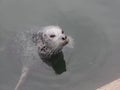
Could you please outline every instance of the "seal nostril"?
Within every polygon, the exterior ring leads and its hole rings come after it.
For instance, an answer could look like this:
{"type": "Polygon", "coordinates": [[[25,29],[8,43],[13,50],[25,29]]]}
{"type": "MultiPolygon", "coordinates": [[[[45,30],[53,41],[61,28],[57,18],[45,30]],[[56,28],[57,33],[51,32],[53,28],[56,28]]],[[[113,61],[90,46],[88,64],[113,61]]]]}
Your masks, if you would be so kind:
{"type": "Polygon", "coordinates": [[[63,37],[62,36],[62,40],[66,40],[67,36],[63,37]]]}
{"type": "Polygon", "coordinates": [[[65,40],[64,36],[63,38],[62,36],[62,40],[65,40]]]}

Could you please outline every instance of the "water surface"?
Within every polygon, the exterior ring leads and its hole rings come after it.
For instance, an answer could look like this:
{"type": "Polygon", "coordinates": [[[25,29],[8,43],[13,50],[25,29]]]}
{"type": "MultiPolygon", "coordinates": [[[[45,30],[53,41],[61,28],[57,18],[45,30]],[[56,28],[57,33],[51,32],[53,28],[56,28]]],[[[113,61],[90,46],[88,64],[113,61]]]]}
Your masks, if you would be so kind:
{"type": "MultiPolygon", "coordinates": [[[[67,71],[61,75],[55,75],[52,69],[47,66],[46,64],[42,63],[37,63],[31,71],[23,87],[23,90],[41,90],[39,89],[45,90],[49,89],[50,90],[79,90],[94,90],[99,87],[119,77],[119,67],[120,69],[119,60],[119,56],[120,52],[119,47],[120,44],[119,27],[120,22],[119,17],[120,16],[119,9],[119,0],[110,1],[106,0],[102,1],[98,0],[80,0],[82,1],[77,0],[71,1],[73,0],[55,0],[57,1],[51,0],[23,0],[17,1],[19,0],[2,0],[0,3],[0,61],[0,74],[1,72],[0,79],[0,90],[13,90],[19,78],[21,71],[23,59],[22,56],[22,51],[20,47],[19,48],[20,43],[18,40],[16,44],[16,36],[19,32],[23,32],[33,30],[38,30],[39,27],[49,25],[57,25],[61,26],[66,33],[74,38],[75,42],[75,47],[71,50],[67,49],[66,48],[64,52],[67,64],[67,71]]],[[[24,59],[27,60],[32,60],[32,58],[31,57],[24,59]]],[[[37,55],[35,60],[39,61],[39,57],[38,59],[37,55]]],[[[21,36],[18,37],[21,38],[21,36]]]]}

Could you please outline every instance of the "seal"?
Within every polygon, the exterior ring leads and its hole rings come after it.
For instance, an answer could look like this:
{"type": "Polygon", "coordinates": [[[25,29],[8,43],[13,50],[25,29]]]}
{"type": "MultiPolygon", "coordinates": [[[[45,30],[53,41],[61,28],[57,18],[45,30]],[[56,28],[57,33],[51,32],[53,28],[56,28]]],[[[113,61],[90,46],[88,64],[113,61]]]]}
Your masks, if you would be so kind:
{"type": "Polygon", "coordinates": [[[32,40],[38,48],[38,53],[42,61],[44,62],[53,68],[56,74],[60,74],[66,71],[66,64],[64,58],[63,52],[62,51],[63,47],[69,43],[69,39],[67,35],[65,35],[65,32],[58,26],[45,26],[47,27],[43,27],[41,31],[38,32],[33,34],[32,39],[32,40]]]}
{"type": "Polygon", "coordinates": [[[50,55],[56,54],[62,51],[62,49],[65,45],[69,43],[69,38],[67,38],[67,37],[62,29],[58,26],[47,26],[43,28],[42,29],[42,30],[38,32],[33,34],[32,39],[32,40],[38,48],[38,52],[41,58],[44,59],[48,59],[52,56],[50,55]]]}

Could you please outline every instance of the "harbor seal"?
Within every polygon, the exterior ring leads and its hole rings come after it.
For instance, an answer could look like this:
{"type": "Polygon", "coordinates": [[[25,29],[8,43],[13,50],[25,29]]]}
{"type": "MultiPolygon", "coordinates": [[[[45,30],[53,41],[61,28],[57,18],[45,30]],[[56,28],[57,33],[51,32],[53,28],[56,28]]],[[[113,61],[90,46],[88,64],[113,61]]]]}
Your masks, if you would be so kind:
{"type": "Polygon", "coordinates": [[[63,30],[58,26],[49,26],[42,28],[42,30],[36,33],[33,33],[32,40],[38,48],[38,52],[41,58],[44,59],[48,59],[52,56],[50,55],[56,54],[60,52],[61,52],[62,48],[69,43],[69,39],[65,34],[63,30]]]}
{"type": "Polygon", "coordinates": [[[37,32],[38,33],[33,33],[32,40],[38,48],[38,53],[43,62],[44,62],[53,68],[56,74],[60,74],[66,71],[66,64],[64,58],[63,52],[62,51],[63,47],[67,45],[71,40],[72,39],[68,37],[62,29],[58,26],[45,26],[47,27],[43,27],[42,30],[37,32]]]}

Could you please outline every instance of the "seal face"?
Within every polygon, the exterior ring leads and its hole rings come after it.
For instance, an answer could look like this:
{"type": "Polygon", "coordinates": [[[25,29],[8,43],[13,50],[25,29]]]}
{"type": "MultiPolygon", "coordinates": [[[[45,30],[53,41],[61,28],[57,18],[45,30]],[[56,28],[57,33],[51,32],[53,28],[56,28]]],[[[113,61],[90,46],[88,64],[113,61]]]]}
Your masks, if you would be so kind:
{"type": "Polygon", "coordinates": [[[46,45],[49,47],[57,49],[62,49],[62,47],[68,43],[68,38],[67,37],[61,28],[57,26],[47,26],[49,27],[45,27],[44,30],[44,38],[46,39],[45,42],[46,40],[46,45]]]}

